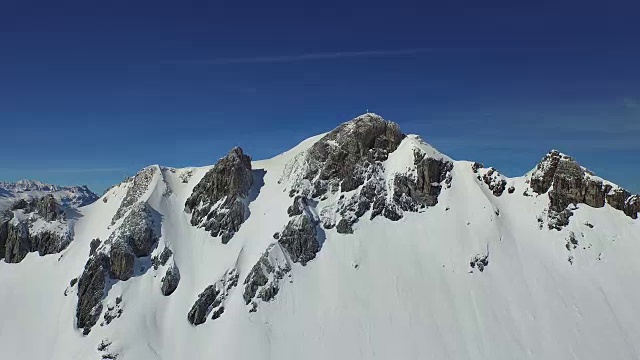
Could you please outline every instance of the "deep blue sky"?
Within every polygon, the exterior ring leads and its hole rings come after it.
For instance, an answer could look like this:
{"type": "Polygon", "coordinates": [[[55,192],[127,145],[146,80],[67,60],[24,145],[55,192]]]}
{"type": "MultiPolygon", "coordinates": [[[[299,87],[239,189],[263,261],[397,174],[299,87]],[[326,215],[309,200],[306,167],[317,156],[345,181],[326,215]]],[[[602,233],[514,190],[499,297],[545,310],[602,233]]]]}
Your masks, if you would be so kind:
{"type": "Polygon", "coordinates": [[[482,161],[513,177],[528,171],[552,147],[574,156],[585,166],[635,192],[640,192],[640,6],[630,2],[525,2],[395,1],[259,1],[47,1],[5,0],[0,3],[0,181],[33,178],[59,184],[87,184],[98,192],[151,163],[178,167],[211,164],[236,144],[257,159],[273,156],[368,109],[400,124],[405,133],[416,133],[443,152],[455,158],[482,161]]]}

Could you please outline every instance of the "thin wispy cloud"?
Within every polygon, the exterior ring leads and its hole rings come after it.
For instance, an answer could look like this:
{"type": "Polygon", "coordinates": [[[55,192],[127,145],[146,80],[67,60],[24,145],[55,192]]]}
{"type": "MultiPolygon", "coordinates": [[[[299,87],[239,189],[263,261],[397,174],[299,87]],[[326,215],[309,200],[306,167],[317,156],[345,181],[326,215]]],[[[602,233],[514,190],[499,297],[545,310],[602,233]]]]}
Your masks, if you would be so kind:
{"type": "Polygon", "coordinates": [[[217,58],[205,60],[186,60],[170,61],[171,64],[194,64],[217,65],[251,64],[272,63],[287,63],[307,61],[329,60],[355,58],[366,58],[392,56],[407,56],[432,53],[471,53],[487,51],[527,52],[532,51],[540,51],[545,49],[529,49],[515,48],[493,49],[471,48],[407,48],[405,49],[385,49],[379,50],[327,52],[319,52],[266,56],[231,57],[227,58],[217,58]]]}
{"type": "Polygon", "coordinates": [[[370,57],[375,57],[397,55],[413,55],[429,51],[429,49],[421,49],[417,48],[415,49],[381,50],[365,51],[338,52],[318,53],[308,53],[292,55],[270,56],[243,57],[231,58],[225,58],[213,59],[205,62],[212,65],[241,64],[268,63],[283,63],[316,60],[325,60],[345,58],[370,57]]]}

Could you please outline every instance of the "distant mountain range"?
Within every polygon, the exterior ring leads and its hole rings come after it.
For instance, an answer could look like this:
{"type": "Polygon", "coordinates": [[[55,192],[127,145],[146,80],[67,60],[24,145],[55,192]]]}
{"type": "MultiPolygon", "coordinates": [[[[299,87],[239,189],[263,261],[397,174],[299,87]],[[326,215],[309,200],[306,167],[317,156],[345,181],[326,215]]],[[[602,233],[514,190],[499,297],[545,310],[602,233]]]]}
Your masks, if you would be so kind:
{"type": "Polygon", "coordinates": [[[99,197],[86,186],[61,186],[46,184],[36,180],[20,180],[16,182],[0,182],[0,210],[8,204],[18,199],[33,198],[37,198],[48,194],[52,194],[56,200],[65,206],[74,207],[81,207],[93,203],[99,197]]]}

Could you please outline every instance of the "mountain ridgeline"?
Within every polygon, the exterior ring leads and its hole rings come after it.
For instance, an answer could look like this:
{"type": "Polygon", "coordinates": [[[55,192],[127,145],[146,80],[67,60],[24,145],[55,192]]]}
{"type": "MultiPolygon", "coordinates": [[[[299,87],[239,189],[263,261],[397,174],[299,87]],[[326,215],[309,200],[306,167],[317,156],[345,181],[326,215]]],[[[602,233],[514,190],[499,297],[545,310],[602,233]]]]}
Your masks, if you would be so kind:
{"type": "MultiPolygon", "coordinates": [[[[153,165],[109,190],[96,202],[74,199],[65,203],[49,194],[35,199],[17,199],[0,214],[0,259],[13,264],[0,267],[0,273],[16,273],[13,279],[35,277],[34,271],[45,272],[46,287],[29,288],[27,296],[43,295],[50,287],[62,287],[46,310],[60,315],[55,340],[43,329],[34,334],[38,346],[54,348],[52,358],[69,358],[70,354],[95,354],[104,358],[157,359],[215,356],[248,359],[269,353],[275,358],[294,359],[311,354],[311,358],[420,358],[430,348],[434,358],[517,358],[524,351],[549,357],[597,358],[629,334],[640,334],[640,327],[629,321],[616,327],[613,320],[640,296],[625,287],[625,274],[640,275],[640,267],[630,263],[622,276],[614,262],[640,251],[640,197],[591,173],[571,157],[552,149],[527,175],[511,179],[480,163],[453,160],[422,141],[417,135],[405,135],[397,124],[369,112],[344,123],[328,133],[310,139],[271,160],[254,161],[238,146],[209,167],[178,169],[153,165]],[[585,344],[582,349],[559,346],[553,338],[539,335],[544,328],[568,342],[584,343],[571,326],[577,322],[580,329],[602,323],[612,332],[598,345],[585,344]],[[489,349],[503,334],[503,329],[513,329],[502,350],[489,349]],[[602,282],[620,275],[621,287],[603,289],[602,282]],[[612,306],[608,300],[585,300],[605,293],[618,295],[612,306]],[[594,321],[574,314],[587,310],[601,312],[594,321]],[[336,336],[341,330],[348,335],[344,341],[336,336]],[[63,207],[74,203],[72,214],[63,207]],[[547,317],[543,306],[556,317],[547,317]]],[[[627,343],[616,349],[620,359],[636,352],[638,345],[627,343]]],[[[20,318],[36,312],[28,306],[6,324],[22,324],[20,318]]],[[[14,344],[0,342],[13,355],[20,351],[14,344]]],[[[11,277],[2,278],[6,286],[19,286],[11,277]]],[[[17,335],[30,331],[17,325],[17,335]]],[[[33,349],[33,358],[46,353],[33,349]]]]}

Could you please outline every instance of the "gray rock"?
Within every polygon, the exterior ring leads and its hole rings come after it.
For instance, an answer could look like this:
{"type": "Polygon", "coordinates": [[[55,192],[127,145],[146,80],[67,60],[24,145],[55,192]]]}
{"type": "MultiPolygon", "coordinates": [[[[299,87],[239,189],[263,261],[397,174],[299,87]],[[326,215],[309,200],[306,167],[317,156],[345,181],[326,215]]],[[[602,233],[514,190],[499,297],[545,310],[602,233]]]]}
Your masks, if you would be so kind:
{"type": "Polygon", "coordinates": [[[624,212],[628,216],[635,218],[640,211],[640,207],[628,191],[621,189],[613,189],[611,185],[604,185],[601,180],[593,177],[573,159],[553,149],[549,154],[547,154],[537,166],[530,179],[530,186],[538,194],[548,193],[550,201],[549,206],[549,227],[553,229],[561,229],[568,224],[572,213],[567,207],[572,204],[584,204],[597,208],[602,208],[607,202],[613,207],[624,212]]]}
{"type": "Polygon", "coordinates": [[[336,227],[336,231],[339,233],[344,234],[352,234],[353,232],[352,224],[347,220],[343,218],[338,223],[336,227]]]}
{"type": "Polygon", "coordinates": [[[492,167],[482,176],[483,181],[489,188],[495,196],[501,196],[504,191],[505,191],[507,182],[503,179],[498,171],[492,167]]]}
{"type": "MultiPolygon", "coordinates": [[[[273,243],[263,254],[258,261],[252,268],[250,272],[245,279],[244,284],[245,287],[243,297],[245,304],[249,305],[256,298],[260,299],[267,302],[275,298],[279,291],[279,284],[286,274],[291,271],[291,267],[285,257],[282,246],[273,243]]],[[[254,301],[253,311],[257,310],[257,305],[254,301]]]]}
{"type": "Polygon", "coordinates": [[[481,272],[485,271],[484,270],[486,266],[487,267],[489,263],[488,259],[489,255],[487,254],[475,254],[470,260],[470,267],[472,268],[476,268],[481,272]]]}
{"type": "Polygon", "coordinates": [[[246,206],[241,200],[246,198],[253,183],[253,178],[251,166],[251,158],[243,153],[242,148],[236,147],[229,152],[226,156],[219,160],[216,164],[202,179],[195,187],[192,194],[185,203],[185,211],[192,213],[191,224],[195,226],[203,227],[214,236],[222,236],[222,243],[227,243],[238,230],[240,226],[245,220],[248,210],[246,206]]]}
{"type": "Polygon", "coordinates": [[[396,123],[387,121],[375,114],[365,114],[341,125],[326,135],[312,146],[308,151],[306,161],[308,165],[304,178],[312,181],[314,188],[313,197],[319,197],[332,188],[337,190],[338,185],[343,192],[353,191],[366,181],[366,170],[372,163],[386,160],[389,153],[394,151],[405,136],[396,123]]]}
{"type": "Polygon", "coordinates": [[[287,213],[291,216],[301,215],[306,207],[307,207],[307,203],[306,198],[303,197],[298,195],[299,196],[295,196],[293,203],[287,210],[287,213]]]}
{"type": "Polygon", "coordinates": [[[59,205],[55,199],[53,195],[49,194],[40,199],[36,201],[35,206],[36,212],[46,221],[53,221],[64,218],[64,212],[59,205]]]}
{"type": "Polygon", "coordinates": [[[129,215],[127,216],[117,232],[117,236],[112,242],[120,242],[128,244],[136,257],[149,256],[152,251],[154,246],[157,241],[157,236],[154,230],[154,220],[151,210],[146,203],[137,203],[132,209],[129,215]]]}
{"type": "MultiPolygon", "coordinates": [[[[416,166],[416,178],[401,174],[397,175],[394,180],[394,189],[393,200],[403,211],[415,211],[426,206],[433,206],[437,204],[442,187],[441,183],[447,179],[447,176],[453,168],[453,162],[426,157],[421,151],[416,150],[414,153],[414,163],[416,166]]],[[[384,212],[386,217],[392,220],[397,220],[398,211],[390,207],[388,210],[384,212]]]]}
{"type": "Polygon", "coordinates": [[[623,189],[612,189],[610,185],[606,185],[604,191],[606,195],[606,202],[616,209],[623,211],[626,215],[634,219],[638,219],[638,212],[640,212],[640,195],[632,195],[627,191],[623,189]]]}
{"type": "Polygon", "coordinates": [[[96,239],[92,239],[90,243],[90,256],[95,254],[96,251],[101,244],[101,240],[98,238],[94,238],[96,239]]]}
{"type": "Polygon", "coordinates": [[[161,266],[167,265],[166,264],[173,254],[171,250],[167,247],[166,246],[158,256],[154,256],[151,260],[153,265],[156,270],[161,266]]]}
{"type": "Polygon", "coordinates": [[[155,229],[155,225],[153,211],[146,203],[139,203],[131,207],[131,211],[124,220],[118,229],[112,233],[108,241],[112,244],[109,254],[111,261],[111,271],[115,278],[125,281],[129,279],[134,273],[134,266],[135,258],[140,257],[146,257],[150,255],[157,243],[158,239],[155,229]]]}
{"type": "Polygon", "coordinates": [[[222,306],[217,309],[218,310],[213,311],[211,319],[214,320],[220,317],[223,313],[225,309],[224,306],[222,306]]]}
{"type": "Polygon", "coordinates": [[[30,251],[30,243],[28,226],[26,222],[20,222],[14,225],[10,223],[8,225],[7,238],[5,246],[5,262],[10,263],[18,263],[22,261],[30,251]]]}
{"type": "Polygon", "coordinates": [[[161,291],[164,296],[168,296],[172,294],[176,290],[180,280],[180,274],[178,269],[174,264],[168,268],[165,275],[162,279],[161,291]]]}
{"type": "Polygon", "coordinates": [[[0,212],[0,259],[3,259],[5,257],[6,249],[6,243],[8,238],[9,230],[9,223],[13,217],[13,213],[7,210],[0,212]]]}
{"type": "Polygon", "coordinates": [[[258,289],[267,284],[268,279],[265,273],[268,272],[263,270],[263,266],[273,269],[273,267],[269,263],[265,253],[258,262],[254,265],[252,269],[246,278],[244,282],[245,288],[243,295],[243,299],[245,300],[245,304],[249,304],[256,295],[258,289]]]}
{"type": "Polygon", "coordinates": [[[114,278],[125,281],[132,277],[134,273],[135,255],[131,249],[127,244],[118,242],[113,244],[110,250],[109,256],[111,265],[111,272],[114,278]]]}
{"type": "MultiPolygon", "coordinates": [[[[69,234],[60,234],[46,230],[35,233],[30,233],[28,221],[22,221],[16,224],[12,224],[8,221],[14,217],[12,211],[5,211],[0,217],[0,258],[4,257],[6,262],[11,262],[16,263],[22,261],[28,252],[38,252],[40,256],[57,253],[65,249],[71,240],[69,234]]],[[[31,214],[31,218],[41,219],[47,222],[59,221],[60,222],[65,221],[64,212],[53,196],[54,195],[48,195],[44,197],[27,200],[21,199],[14,203],[11,208],[15,211],[21,211],[26,214],[31,214]]]]}
{"type": "Polygon", "coordinates": [[[543,194],[548,191],[552,184],[557,167],[561,160],[562,154],[556,150],[551,150],[537,165],[536,170],[537,176],[532,176],[530,180],[530,185],[534,192],[538,194],[543,194]]]}
{"type": "Polygon", "coordinates": [[[198,298],[192,307],[188,314],[188,321],[193,325],[199,325],[205,322],[208,315],[214,306],[214,304],[220,292],[216,288],[214,285],[209,285],[200,295],[199,293],[198,298]]]}
{"type": "Polygon", "coordinates": [[[567,209],[563,209],[565,210],[559,211],[549,210],[548,219],[548,228],[550,229],[561,230],[569,224],[570,218],[573,214],[572,210],[567,209]]]}
{"type": "Polygon", "coordinates": [[[320,246],[316,237],[317,235],[316,225],[313,221],[307,214],[297,216],[290,220],[281,233],[278,241],[281,246],[287,251],[290,256],[292,261],[300,263],[305,266],[307,262],[315,258],[316,254],[320,250],[320,246]]]}
{"type": "Polygon", "coordinates": [[[120,219],[125,216],[126,212],[133,206],[139,202],[140,198],[147,190],[159,168],[156,166],[150,166],[140,170],[134,177],[126,179],[125,183],[131,183],[124,198],[114,216],[112,219],[111,224],[113,225],[120,219]]]}
{"type": "Polygon", "coordinates": [[[90,257],[78,282],[78,301],[76,311],[76,323],[78,328],[83,330],[85,336],[89,332],[92,326],[94,326],[99,318],[103,308],[102,301],[105,295],[105,287],[110,265],[109,261],[109,257],[104,254],[99,253],[94,256],[90,257]]]}
{"type": "Polygon", "coordinates": [[[33,208],[31,207],[31,203],[29,202],[25,199],[20,199],[13,203],[10,209],[13,210],[23,210],[26,212],[24,213],[29,213],[33,211],[33,208]]]}
{"type": "Polygon", "coordinates": [[[66,248],[70,242],[71,239],[67,236],[61,235],[48,231],[42,231],[35,234],[30,235],[30,252],[38,252],[40,256],[51,254],[58,253],[66,248]]]}

